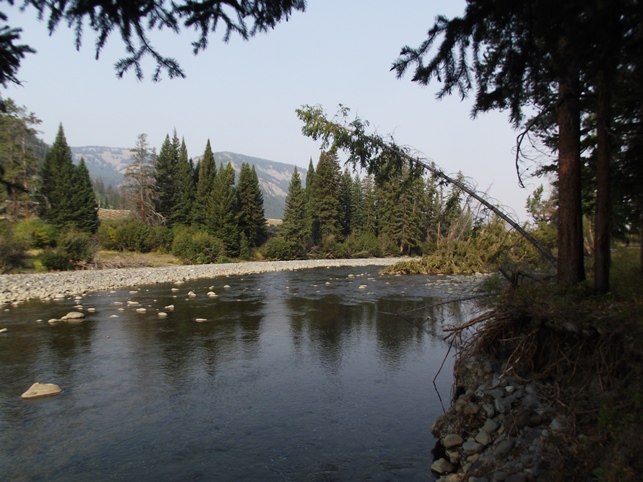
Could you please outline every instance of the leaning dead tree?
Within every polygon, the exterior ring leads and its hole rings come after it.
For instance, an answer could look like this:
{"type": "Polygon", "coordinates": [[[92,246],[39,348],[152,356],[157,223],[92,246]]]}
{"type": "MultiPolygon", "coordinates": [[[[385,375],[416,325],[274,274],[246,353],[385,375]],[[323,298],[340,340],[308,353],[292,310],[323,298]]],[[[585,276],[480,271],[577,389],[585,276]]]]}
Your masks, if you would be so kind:
{"type": "Polygon", "coordinates": [[[306,106],[295,111],[304,124],[302,128],[303,134],[315,140],[322,140],[322,149],[340,150],[346,152],[348,156],[347,162],[351,163],[354,167],[358,166],[369,174],[381,179],[400,172],[407,167],[409,171],[409,181],[427,171],[448,183],[453,185],[480,203],[504,221],[519,233],[539,251],[544,258],[556,266],[556,259],[551,252],[506,213],[496,205],[465,183],[448,175],[433,163],[419,158],[411,154],[410,149],[396,144],[392,138],[386,140],[380,135],[365,133],[369,123],[358,118],[350,122],[347,121],[349,109],[340,105],[335,120],[328,120],[321,106],[306,106]]]}

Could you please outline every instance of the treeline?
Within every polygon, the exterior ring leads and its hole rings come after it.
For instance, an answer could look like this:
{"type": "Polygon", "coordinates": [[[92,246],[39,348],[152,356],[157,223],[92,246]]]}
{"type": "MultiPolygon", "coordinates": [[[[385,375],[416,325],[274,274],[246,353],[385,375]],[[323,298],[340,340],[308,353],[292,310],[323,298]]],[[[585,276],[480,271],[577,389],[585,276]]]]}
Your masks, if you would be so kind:
{"type": "MultiPolygon", "coordinates": [[[[243,162],[238,176],[230,163],[217,165],[209,141],[197,163],[190,158],[184,141],[177,134],[167,135],[158,153],[149,145],[145,134],[139,134],[119,192],[91,180],[83,159],[75,165],[61,125],[51,149],[37,139],[35,127],[39,121],[33,114],[7,101],[8,111],[0,115],[0,133],[3,137],[1,160],[3,189],[0,200],[3,218],[0,245],[1,270],[6,271],[28,267],[45,270],[61,270],[81,267],[92,261],[98,249],[126,251],[171,253],[187,263],[209,263],[237,259],[286,259],[424,255],[445,252],[472,260],[463,271],[480,270],[492,254],[505,250],[508,235],[503,224],[475,213],[457,188],[446,186],[434,177],[413,176],[404,171],[373,177],[342,169],[335,151],[322,152],[316,166],[311,159],[304,184],[296,168],[293,172],[286,201],[283,223],[269,230],[265,219],[262,193],[254,166],[243,162]],[[98,220],[98,205],[111,205],[127,209],[131,214],[127,220],[98,220]],[[476,250],[485,256],[471,256],[476,250]]],[[[517,258],[533,256],[523,248],[517,258]]]]}
{"type": "Polygon", "coordinates": [[[134,220],[129,223],[129,231],[138,223],[140,233],[134,245],[118,243],[117,227],[109,235],[106,244],[111,245],[115,242],[119,248],[142,250],[162,249],[169,250],[189,262],[215,262],[223,257],[234,258],[249,258],[254,250],[265,241],[267,233],[262,194],[255,168],[247,163],[242,164],[238,178],[231,163],[217,166],[209,140],[200,159],[196,164],[189,157],[184,140],[180,140],[175,132],[172,138],[167,135],[158,154],[148,144],[146,134],[140,134],[133,152],[132,160],[125,173],[121,191],[126,206],[131,210],[134,220]],[[199,245],[189,249],[184,248],[192,244],[199,245]]]}
{"type": "Polygon", "coordinates": [[[460,191],[440,185],[435,178],[411,177],[406,172],[384,179],[375,179],[369,176],[362,178],[346,169],[342,172],[337,155],[333,152],[322,152],[316,167],[310,161],[304,188],[298,170],[293,172],[286,201],[283,223],[278,236],[268,242],[265,251],[268,257],[285,259],[308,257],[393,256],[426,254],[432,252],[442,239],[466,237],[472,226],[471,212],[463,207],[460,191]]]}

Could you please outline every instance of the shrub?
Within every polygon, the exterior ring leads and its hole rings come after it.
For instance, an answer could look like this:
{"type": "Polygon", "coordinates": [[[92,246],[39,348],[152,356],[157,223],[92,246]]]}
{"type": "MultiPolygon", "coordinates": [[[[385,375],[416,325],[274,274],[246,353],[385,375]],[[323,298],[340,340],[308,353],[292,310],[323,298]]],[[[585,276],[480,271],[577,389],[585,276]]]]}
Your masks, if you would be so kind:
{"type": "Polygon", "coordinates": [[[353,233],[345,240],[344,244],[347,252],[350,256],[362,258],[371,257],[382,257],[382,252],[378,238],[373,233],[365,233],[357,234],[353,233]]]}
{"type": "Polygon", "coordinates": [[[149,252],[154,248],[153,237],[150,227],[141,221],[131,220],[120,226],[116,229],[115,236],[115,241],[119,250],[136,251],[143,253],[149,252]]]}
{"type": "Polygon", "coordinates": [[[172,254],[176,256],[186,263],[200,264],[213,263],[221,260],[225,255],[225,247],[223,241],[203,231],[197,231],[187,228],[183,228],[176,231],[172,245],[172,254]]]}
{"type": "Polygon", "coordinates": [[[66,255],[59,250],[46,249],[40,253],[37,260],[49,271],[64,271],[69,270],[73,268],[72,264],[68,260],[66,255]]]}
{"type": "Polygon", "coordinates": [[[17,223],[14,229],[15,236],[26,243],[28,247],[35,248],[43,248],[54,247],[56,243],[57,228],[36,217],[30,217],[17,223]]]}
{"type": "Polygon", "coordinates": [[[151,238],[152,236],[151,245],[156,249],[162,252],[167,253],[171,253],[174,236],[175,232],[171,229],[165,226],[159,225],[151,228],[151,238]]]}
{"type": "Polygon", "coordinates": [[[119,249],[118,244],[116,240],[116,233],[118,229],[121,224],[121,222],[114,220],[103,220],[100,224],[96,236],[98,241],[100,245],[103,249],[110,250],[115,250],[119,249]]]}
{"type": "Polygon", "coordinates": [[[276,260],[286,260],[297,259],[301,257],[301,250],[293,243],[280,236],[278,236],[268,240],[263,246],[261,250],[263,255],[264,256],[269,259],[276,260]]]}
{"type": "Polygon", "coordinates": [[[88,233],[71,229],[62,234],[58,241],[59,252],[71,263],[74,264],[82,262],[89,262],[93,259],[94,251],[90,237],[88,233]]]}
{"type": "Polygon", "coordinates": [[[11,227],[7,225],[8,226],[0,226],[0,272],[5,273],[10,272],[17,268],[21,267],[23,264],[27,249],[26,243],[21,239],[15,236],[11,227]]]}

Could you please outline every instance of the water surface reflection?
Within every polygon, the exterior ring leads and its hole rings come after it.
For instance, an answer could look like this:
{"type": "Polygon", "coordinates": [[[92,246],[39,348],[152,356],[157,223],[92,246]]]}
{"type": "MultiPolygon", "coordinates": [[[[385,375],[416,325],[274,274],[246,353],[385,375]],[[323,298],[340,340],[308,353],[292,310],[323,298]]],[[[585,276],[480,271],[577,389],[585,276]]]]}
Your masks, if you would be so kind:
{"type": "MultiPolygon", "coordinates": [[[[445,355],[446,345],[440,338],[440,326],[466,316],[467,306],[432,305],[448,295],[442,279],[426,277],[380,277],[375,267],[318,269],[195,281],[177,287],[166,285],[88,295],[81,303],[97,310],[78,325],[37,323],[70,312],[75,302],[28,303],[2,312],[2,326],[9,330],[0,340],[0,478],[4,480],[320,480],[430,480],[432,438],[429,425],[442,410],[432,380],[445,355]],[[18,397],[35,381],[58,383],[63,389],[61,396],[25,402],[18,397]],[[127,300],[146,308],[146,313],[137,313],[127,300]],[[205,296],[212,287],[219,298],[205,296]],[[157,316],[165,310],[168,318],[157,316]]],[[[436,381],[444,399],[449,397],[451,367],[447,365],[436,381]]]]}

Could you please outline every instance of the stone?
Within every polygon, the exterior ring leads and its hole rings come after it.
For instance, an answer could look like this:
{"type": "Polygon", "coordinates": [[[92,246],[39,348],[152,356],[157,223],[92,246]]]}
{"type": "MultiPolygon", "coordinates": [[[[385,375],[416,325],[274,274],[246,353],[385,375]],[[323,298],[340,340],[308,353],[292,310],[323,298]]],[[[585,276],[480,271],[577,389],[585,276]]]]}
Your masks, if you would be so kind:
{"type": "Polygon", "coordinates": [[[499,428],[500,424],[496,421],[490,418],[488,418],[485,422],[485,423],[482,429],[486,432],[490,434],[494,432],[499,428]]]}
{"type": "Polygon", "coordinates": [[[60,322],[60,319],[52,318],[48,320],[49,325],[50,324],[54,324],[60,322]]]}
{"type": "Polygon", "coordinates": [[[521,474],[512,474],[505,479],[505,482],[527,482],[527,478],[525,475],[521,474]]]}
{"type": "Polygon", "coordinates": [[[443,442],[442,442],[445,448],[447,449],[455,447],[462,445],[464,441],[462,437],[460,435],[456,434],[449,434],[444,437],[443,442]]]}
{"type": "Polygon", "coordinates": [[[465,454],[469,455],[473,454],[478,453],[483,449],[483,445],[477,442],[473,438],[469,438],[466,442],[463,443],[462,447],[464,451],[465,454]]]}
{"type": "Polygon", "coordinates": [[[188,297],[191,297],[192,298],[197,296],[194,291],[189,291],[188,293],[188,297]]]}
{"type": "Polygon", "coordinates": [[[146,313],[146,308],[137,308],[136,311],[138,313],[146,313]]]}
{"type": "Polygon", "coordinates": [[[165,306],[164,309],[168,311],[173,311],[174,309],[174,305],[167,305],[169,306],[165,306]]]}
{"type": "Polygon", "coordinates": [[[491,438],[489,434],[489,433],[484,430],[480,430],[476,436],[474,440],[484,446],[488,446],[491,442],[491,438]]]}
{"type": "Polygon", "coordinates": [[[479,405],[478,405],[474,403],[468,403],[465,407],[463,412],[467,415],[475,415],[479,413],[480,409],[479,405]]]}
{"type": "Polygon", "coordinates": [[[136,306],[140,305],[140,303],[136,301],[127,301],[127,305],[130,306],[136,306]]]}
{"type": "Polygon", "coordinates": [[[211,291],[210,290],[207,294],[208,297],[213,298],[218,297],[218,296],[215,292],[211,291]]]}
{"type": "Polygon", "coordinates": [[[471,476],[473,477],[469,477],[468,482],[489,482],[487,478],[483,477],[477,477],[471,476]]]}
{"type": "Polygon", "coordinates": [[[439,474],[445,474],[453,472],[455,468],[452,464],[445,459],[441,458],[431,464],[431,470],[439,474]]]}
{"type": "Polygon", "coordinates": [[[20,397],[24,399],[29,399],[49,396],[56,395],[60,394],[62,390],[58,385],[54,384],[43,384],[36,382],[25,392],[20,397]]]}
{"type": "Polygon", "coordinates": [[[513,441],[509,439],[505,439],[496,446],[495,451],[497,457],[500,458],[504,456],[510,452],[513,447],[513,441]]]}
{"type": "Polygon", "coordinates": [[[164,318],[168,316],[167,313],[163,312],[159,312],[157,317],[164,318]]]}
{"type": "Polygon", "coordinates": [[[84,313],[78,312],[69,312],[69,313],[61,318],[61,321],[64,321],[70,323],[78,323],[83,321],[85,317],[84,313]]]}
{"type": "Polygon", "coordinates": [[[204,322],[208,320],[204,318],[197,318],[194,320],[198,323],[204,322]]]}

